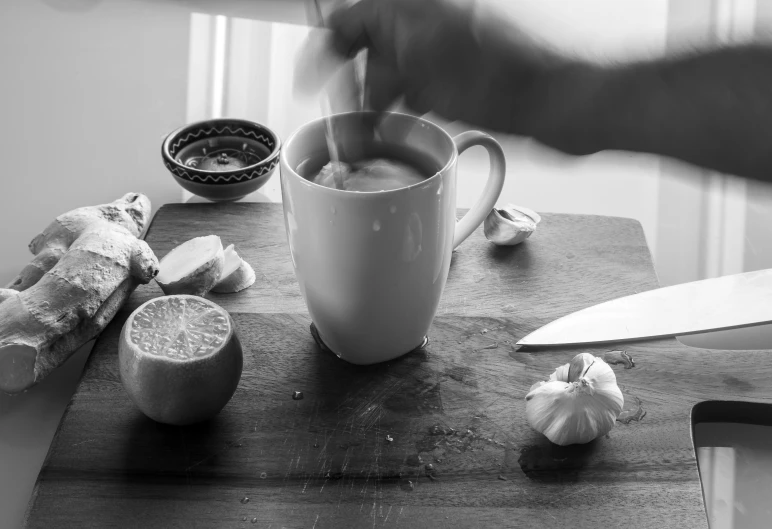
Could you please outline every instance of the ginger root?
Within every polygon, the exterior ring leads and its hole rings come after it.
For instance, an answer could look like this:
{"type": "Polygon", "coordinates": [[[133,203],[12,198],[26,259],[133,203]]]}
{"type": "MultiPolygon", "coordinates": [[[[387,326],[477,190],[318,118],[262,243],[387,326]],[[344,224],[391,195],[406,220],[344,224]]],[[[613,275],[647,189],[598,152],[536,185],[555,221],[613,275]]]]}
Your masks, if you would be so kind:
{"type": "Polygon", "coordinates": [[[139,238],[149,221],[151,209],[149,199],[142,194],[130,193],[112,203],[76,209],[60,216],[30,243],[30,249],[36,256],[5,289],[0,289],[0,390],[10,394],[24,391],[44,378],[49,372],[63,363],[78,348],[98,335],[107,325],[138,285],[147,283],[158,274],[158,261],[149,246],[139,238]]]}
{"type": "Polygon", "coordinates": [[[105,221],[114,226],[120,226],[128,230],[135,238],[141,235],[149,220],[151,209],[150,201],[146,196],[136,193],[129,193],[114,202],[97,206],[89,206],[76,209],[59,216],[41,233],[30,242],[29,249],[35,257],[6,288],[22,291],[37,283],[44,274],[54,267],[73,242],[97,221],[105,221]]]}

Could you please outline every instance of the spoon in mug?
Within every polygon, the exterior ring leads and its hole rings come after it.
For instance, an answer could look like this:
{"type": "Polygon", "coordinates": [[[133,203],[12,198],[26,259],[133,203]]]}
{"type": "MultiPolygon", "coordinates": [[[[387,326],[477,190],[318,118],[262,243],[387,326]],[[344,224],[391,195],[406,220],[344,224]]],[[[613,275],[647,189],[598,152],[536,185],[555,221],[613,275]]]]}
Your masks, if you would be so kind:
{"type": "MultiPolygon", "coordinates": [[[[338,147],[335,138],[335,134],[331,116],[333,112],[329,90],[323,89],[320,98],[320,104],[322,108],[323,119],[325,124],[325,132],[327,146],[330,159],[332,175],[336,189],[344,189],[343,177],[341,173],[341,165],[338,147]]],[[[356,58],[354,62],[354,66],[356,97],[356,110],[362,111],[364,104],[363,84],[361,80],[363,76],[359,75],[358,66],[360,70],[363,66],[363,55],[361,52],[356,58]]],[[[313,0],[309,10],[309,17],[316,18],[310,22],[314,27],[326,28],[322,11],[318,0],[313,0]]]]}

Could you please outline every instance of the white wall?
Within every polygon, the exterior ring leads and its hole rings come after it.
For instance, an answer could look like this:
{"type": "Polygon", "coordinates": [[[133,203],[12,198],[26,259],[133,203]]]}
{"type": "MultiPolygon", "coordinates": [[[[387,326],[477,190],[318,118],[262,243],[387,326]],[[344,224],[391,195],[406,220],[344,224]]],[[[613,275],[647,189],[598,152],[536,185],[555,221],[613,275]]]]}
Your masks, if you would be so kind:
{"type": "Polygon", "coordinates": [[[0,87],[3,124],[0,128],[1,168],[4,187],[0,196],[0,223],[3,239],[0,285],[5,285],[30,259],[26,244],[58,214],[76,207],[111,201],[132,190],[148,194],[156,207],[179,198],[179,189],[160,162],[160,142],[163,134],[185,123],[189,13],[166,3],[101,2],[79,3],[94,6],[82,13],[63,9],[73,2],[48,0],[51,5],[37,0],[4,0],[0,20],[0,68],[5,79],[0,87]]]}

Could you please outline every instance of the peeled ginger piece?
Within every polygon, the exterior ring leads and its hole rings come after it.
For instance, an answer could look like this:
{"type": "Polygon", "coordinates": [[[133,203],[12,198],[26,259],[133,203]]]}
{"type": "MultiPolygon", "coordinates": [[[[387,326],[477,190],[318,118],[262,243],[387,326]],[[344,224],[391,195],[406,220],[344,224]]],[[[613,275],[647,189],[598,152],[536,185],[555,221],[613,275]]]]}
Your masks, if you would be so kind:
{"type": "Polygon", "coordinates": [[[251,266],[236,253],[233,243],[224,250],[225,263],[220,278],[211,290],[212,292],[221,293],[235,293],[251,286],[256,281],[255,272],[251,266]]]}
{"type": "Polygon", "coordinates": [[[159,272],[155,279],[164,293],[168,295],[183,294],[194,295],[203,297],[218,281],[223,271],[225,263],[225,258],[220,237],[214,235],[210,235],[189,240],[171,250],[159,263],[159,272]]]}

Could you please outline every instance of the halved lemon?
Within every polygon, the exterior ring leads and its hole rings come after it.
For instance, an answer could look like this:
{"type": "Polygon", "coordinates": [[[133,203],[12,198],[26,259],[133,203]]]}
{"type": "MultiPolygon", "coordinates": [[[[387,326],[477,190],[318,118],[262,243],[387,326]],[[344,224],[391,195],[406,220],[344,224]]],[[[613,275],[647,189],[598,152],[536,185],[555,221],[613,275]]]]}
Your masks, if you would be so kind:
{"type": "Polygon", "coordinates": [[[176,425],[185,425],[211,419],[228,403],[237,388],[243,368],[243,355],[232,318],[222,307],[204,298],[191,295],[172,295],[153,299],[138,307],[125,322],[119,341],[119,360],[121,380],[131,399],[144,414],[158,422],[176,425]]]}

